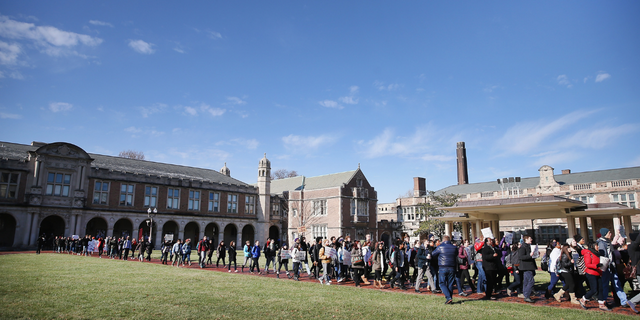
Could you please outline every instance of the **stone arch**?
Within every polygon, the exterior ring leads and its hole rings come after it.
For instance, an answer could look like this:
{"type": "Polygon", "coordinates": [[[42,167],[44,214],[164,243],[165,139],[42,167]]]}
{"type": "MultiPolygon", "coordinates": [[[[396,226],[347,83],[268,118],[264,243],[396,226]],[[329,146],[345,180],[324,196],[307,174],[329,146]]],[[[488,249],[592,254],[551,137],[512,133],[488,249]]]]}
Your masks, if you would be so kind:
{"type": "Polygon", "coordinates": [[[128,236],[132,239],[136,236],[134,235],[133,234],[133,223],[127,218],[122,218],[118,220],[117,220],[113,228],[113,236],[119,238],[121,237],[125,238],[128,236]]]}
{"type": "Polygon", "coordinates": [[[51,215],[46,217],[41,221],[38,236],[44,235],[46,239],[45,246],[49,246],[52,242],[55,236],[64,236],[65,228],[65,222],[63,218],[57,215],[51,215]]]}
{"type": "Polygon", "coordinates": [[[213,222],[212,222],[208,224],[207,224],[205,228],[204,235],[206,236],[213,241],[214,245],[219,243],[219,231],[220,229],[217,223],[213,222]]]}
{"type": "Polygon", "coordinates": [[[249,225],[244,226],[242,230],[242,244],[244,247],[245,242],[248,241],[253,245],[255,241],[255,229],[252,225],[248,224],[249,225]]]}
{"type": "Polygon", "coordinates": [[[85,234],[97,238],[95,239],[101,238],[105,239],[107,235],[108,223],[104,218],[100,217],[94,217],[87,222],[85,230],[85,234]]]}
{"type": "Polygon", "coordinates": [[[170,234],[174,235],[173,236],[173,242],[177,242],[179,235],[179,227],[178,223],[172,220],[169,220],[163,224],[162,231],[162,241],[164,241],[165,237],[165,235],[170,234]]]}
{"type": "Polygon", "coordinates": [[[14,217],[10,214],[6,213],[0,213],[0,247],[9,247],[13,246],[16,228],[16,221],[14,217]]]}
{"type": "Polygon", "coordinates": [[[268,238],[276,240],[276,244],[280,242],[280,232],[278,227],[274,225],[272,225],[269,229],[269,234],[268,238]]]}
{"type": "Polygon", "coordinates": [[[390,247],[391,236],[390,235],[388,232],[383,232],[381,236],[381,241],[383,241],[387,247],[390,247]]]}
{"type": "Polygon", "coordinates": [[[189,239],[191,239],[191,246],[195,248],[199,240],[199,227],[198,223],[192,221],[186,224],[184,230],[184,240],[189,239]]]}
{"type": "Polygon", "coordinates": [[[151,237],[151,242],[155,242],[155,236],[157,232],[157,223],[154,221],[152,226],[150,224],[150,220],[148,219],[143,220],[139,225],[137,234],[135,235],[138,240],[138,242],[142,236],[145,240],[149,240],[149,237],[151,237]],[[150,225],[152,227],[152,231],[150,229],[150,225]],[[151,231],[151,234],[149,232],[151,231]]]}
{"type": "MultiPolygon", "coordinates": [[[[229,224],[225,225],[224,232],[224,236],[222,240],[224,241],[227,246],[231,241],[237,242],[237,238],[238,230],[235,224],[229,224]]],[[[237,248],[238,244],[236,244],[237,248]]]]}

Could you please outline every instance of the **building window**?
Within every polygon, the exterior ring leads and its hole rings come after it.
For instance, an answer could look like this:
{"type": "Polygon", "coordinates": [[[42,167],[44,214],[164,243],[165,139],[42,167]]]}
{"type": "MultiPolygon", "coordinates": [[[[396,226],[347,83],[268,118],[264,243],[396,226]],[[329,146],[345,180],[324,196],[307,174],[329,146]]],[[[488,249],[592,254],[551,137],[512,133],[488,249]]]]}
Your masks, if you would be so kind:
{"type": "Polygon", "coordinates": [[[490,192],[482,192],[481,195],[482,198],[491,197],[495,196],[493,191],[488,191],[490,192]]]}
{"type": "Polygon", "coordinates": [[[176,188],[168,188],[167,208],[172,209],[179,209],[179,201],[180,189],[176,188]]]}
{"type": "Polygon", "coordinates": [[[246,196],[245,199],[245,214],[255,214],[255,197],[253,196],[246,196]]]}
{"type": "Polygon", "coordinates": [[[592,195],[584,195],[582,196],[574,196],[573,199],[575,200],[582,201],[582,202],[587,204],[591,203],[595,203],[595,197],[592,195]]]}
{"type": "Polygon", "coordinates": [[[313,225],[312,228],[312,234],[314,239],[321,237],[324,239],[328,238],[327,237],[327,226],[325,225],[313,225]]]}
{"type": "Polygon", "coordinates": [[[637,208],[635,197],[635,193],[622,193],[620,194],[612,194],[612,202],[621,204],[627,206],[631,208],[637,208]]]}
{"type": "Polygon", "coordinates": [[[369,210],[368,201],[366,200],[357,200],[358,208],[357,212],[358,216],[368,216],[369,214],[369,210]]]}
{"type": "Polygon", "coordinates": [[[234,194],[230,194],[228,195],[227,204],[227,212],[230,213],[237,213],[237,208],[238,196],[234,194]]]}
{"type": "Polygon", "coordinates": [[[363,184],[362,179],[357,179],[356,183],[357,185],[357,187],[362,187],[363,184]]]}
{"type": "Polygon", "coordinates": [[[157,199],[158,187],[148,186],[145,187],[145,191],[144,206],[147,207],[156,208],[157,206],[157,199]]]}
{"type": "Polygon", "coordinates": [[[209,196],[208,211],[213,212],[219,212],[219,206],[220,194],[218,193],[209,192],[209,196]]]}
{"type": "Polygon", "coordinates": [[[132,184],[123,184],[121,185],[120,198],[120,205],[123,206],[133,206],[134,190],[134,185],[132,184]]]}
{"type": "Polygon", "coordinates": [[[621,180],[619,181],[612,181],[612,187],[619,187],[632,186],[632,181],[630,180],[621,180]]]}
{"type": "Polygon", "coordinates": [[[316,200],[318,201],[313,201],[313,215],[319,216],[323,216],[327,215],[327,200],[316,200]]]}
{"type": "Polygon", "coordinates": [[[55,173],[49,173],[48,176],[47,182],[46,195],[65,196],[69,196],[70,188],[71,174],[55,173]]]}
{"type": "Polygon", "coordinates": [[[0,177],[0,198],[17,198],[17,193],[19,177],[19,173],[1,172],[0,177]]]}
{"type": "Polygon", "coordinates": [[[351,199],[350,208],[350,213],[352,216],[356,215],[356,201],[355,199],[351,199]]]}
{"type": "Polygon", "coordinates": [[[293,217],[297,217],[298,213],[298,210],[297,209],[293,209],[293,213],[292,211],[293,217]]]}
{"type": "Polygon", "coordinates": [[[200,210],[200,191],[189,190],[189,194],[188,205],[188,210],[200,210]]]}
{"type": "Polygon", "coordinates": [[[280,207],[279,203],[272,203],[271,208],[271,215],[278,216],[280,215],[280,207]]]}
{"type": "Polygon", "coordinates": [[[94,204],[107,204],[109,187],[110,183],[101,181],[96,181],[95,183],[93,201],[94,204]]]}

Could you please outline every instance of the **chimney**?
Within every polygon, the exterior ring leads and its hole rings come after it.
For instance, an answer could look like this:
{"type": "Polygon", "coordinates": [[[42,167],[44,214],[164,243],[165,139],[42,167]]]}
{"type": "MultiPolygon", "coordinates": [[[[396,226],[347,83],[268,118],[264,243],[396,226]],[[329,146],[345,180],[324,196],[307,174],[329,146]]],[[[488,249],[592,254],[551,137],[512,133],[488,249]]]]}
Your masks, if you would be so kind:
{"type": "Polygon", "coordinates": [[[468,184],[468,177],[467,162],[466,153],[465,142],[457,142],[457,165],[458,185],[468,184]]]}
{"type": "Polygon", "coordinates": [[[426,195],[426,189],[425,178],[419,177],[414,177],[414,197],[419,197],[425,195],[426,195]]]}
{"type": "Polygon", "coordinates": [[[571,172],[571,170],[569,169],[563,169],[562,172],[562,174],[570,174],[571,172]]]}

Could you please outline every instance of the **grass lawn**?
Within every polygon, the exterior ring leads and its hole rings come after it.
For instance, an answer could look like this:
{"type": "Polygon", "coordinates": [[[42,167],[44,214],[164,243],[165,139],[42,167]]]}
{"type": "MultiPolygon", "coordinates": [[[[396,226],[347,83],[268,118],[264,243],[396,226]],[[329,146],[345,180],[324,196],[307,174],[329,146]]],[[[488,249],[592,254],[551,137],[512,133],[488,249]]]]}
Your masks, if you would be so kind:
{"type": "Polygon", "coordinates": [[[163,265],[81,257],[63,254],[0,254],[0,319],[30,319],[72,318],[77,319],[169,319],[217,319],[226,318],[283,319],[333,318],[352,319],[497,319],[503,318],[531,319],[542,316],[554,319],[599,319],[628,318],[622,315],[581,310],[534,306],[496,301],[462,300],[455,298],[456,305],[444,305],[444,297],[426,294],[420,295],[355,288],[351,286],[322,286],[317,283],[303,282],[197,269],[172,268],[163,265]]]}

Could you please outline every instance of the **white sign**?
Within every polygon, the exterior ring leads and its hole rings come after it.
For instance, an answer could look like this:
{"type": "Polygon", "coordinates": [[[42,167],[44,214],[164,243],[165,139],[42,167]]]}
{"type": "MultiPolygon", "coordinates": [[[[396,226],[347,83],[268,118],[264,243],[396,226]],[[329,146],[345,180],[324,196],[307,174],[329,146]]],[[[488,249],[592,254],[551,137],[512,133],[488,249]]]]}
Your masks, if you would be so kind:
{"type": "Polygon", "coordinates": [[[88,244],[88,252],[97,252],[98,250],[98,241],[96,240],[91,240],[88,244]]]}
{"type": "Polygon", "coordinates": [[[532,253],[532,258],[536,259],[540,256],[538,244],[537,246],[536,244],[535,248],[532,253]]]}
{"type": "Polygon", "coordinates": [[[300,261],[304,261],[306,258],[306,251],[305,251],[302,250],[298,251],[296,255],[296,259],[300,261]]]}
{"type": "Polygon", "coordinates": [[[332,258],[332,259],[336,259],[337,255],[336,250],[333,248],[329,248],[325,247],[325,255],[326,255],[332,258]]]}
{"type": "Polygon", "coordinates": [[[455,232],[454,230],[453,235],[453,239],[454,241],[458,241],[462,240],[462,236],[461,232],[455,232]]]}
{"type": "Polygon", "coordinates": [[[172,234],[165,234],[164,239],[165,237],[165,242],[169,242],[173,241],[174,235],[172,234]]]}
{"type": "Polygon", "coordinates": [[[484,238],[494,238],[493,232],[492,232],[491,228],[483,228],[485,229],[481,229],[482,234],[484,238]]]}
{"type": "Polygon", "coordinates": [[[287,260],[291,258],[290,250],[282,250],[281,249],[280,254],[281,259],[286,260],[287,260]]]}
{"type": "Polygon", "coordinates": [[[350,252],[345,250],[344,252],[343,250],[343,264],[346,265],[351,265],[351,254],[350,252]]]}
{"type": "Polygon", "coordinates": [[[509,232],[505,232],[504,237],[505,240],[507,244],[511,245],[513,240],[513,233],[509,232]]]}
{"type": "Polygon", "coordinates": [[[627,238],[624,226],[622,225],[621,224],[618,228],[618,232],[620,236],[626,239],[627,238]]]}
{"type": "Polygon", "coordinates": [[[72,235],[72,239],[74,240],[78,240],[79,239],[79,235],[72,235]]]}

